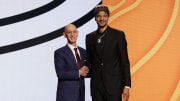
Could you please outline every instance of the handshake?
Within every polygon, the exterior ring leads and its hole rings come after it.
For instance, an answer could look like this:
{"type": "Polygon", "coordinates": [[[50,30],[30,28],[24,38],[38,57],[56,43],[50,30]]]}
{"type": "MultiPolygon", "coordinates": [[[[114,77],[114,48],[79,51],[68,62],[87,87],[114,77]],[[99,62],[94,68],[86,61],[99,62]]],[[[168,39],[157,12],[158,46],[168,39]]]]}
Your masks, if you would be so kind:
{"type": "Polygon", "coordinates": [[[87,66],[83,66],[83,67],[79,69],[79,72],[81,76],[85,78],[89,72],[89,68],[87,66]]]}

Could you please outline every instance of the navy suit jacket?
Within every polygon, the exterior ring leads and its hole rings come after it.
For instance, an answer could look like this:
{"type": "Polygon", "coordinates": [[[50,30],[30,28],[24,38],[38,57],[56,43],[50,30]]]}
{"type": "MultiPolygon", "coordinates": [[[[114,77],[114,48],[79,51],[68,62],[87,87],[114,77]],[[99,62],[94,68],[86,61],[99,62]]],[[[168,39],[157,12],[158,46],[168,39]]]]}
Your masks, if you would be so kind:
{"type": "MultiPolygon", "coordinates": [[[[78,99],[81,99],[81,101],[85,101],[85,89],[84,78],[82,78],[80,77],[78,68],[76,62],[75,58],[70,48],[69,49],[68,45],[67,45],[63,47],[58,49],[54,52],[54,56],[55,68],[58,79],[58,85],[57,90],[56,101],[78,101],[78,99]]],[[[81,68],[84,64],[85,66],[86,56],[86,52],[84,48],[78,47],[80,53],[81,59],[81,68]]]]}

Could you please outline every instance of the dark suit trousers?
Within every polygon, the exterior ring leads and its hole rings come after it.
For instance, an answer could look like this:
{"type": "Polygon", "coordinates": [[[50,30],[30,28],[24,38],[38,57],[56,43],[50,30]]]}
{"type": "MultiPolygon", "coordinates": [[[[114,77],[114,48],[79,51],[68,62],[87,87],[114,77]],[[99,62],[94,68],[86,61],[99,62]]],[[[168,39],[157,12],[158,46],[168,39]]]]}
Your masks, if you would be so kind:
{"type": "Polygon", "coordinates": [[[95,94],[93,95],[92,96],[92,101],[122,101],[122,98],[120,93],[119,96],[113,95],[108,95],[107,91],[106,91],[104,86],[103,81],[99,83],[98,91],[93,93],[95,94]]]}

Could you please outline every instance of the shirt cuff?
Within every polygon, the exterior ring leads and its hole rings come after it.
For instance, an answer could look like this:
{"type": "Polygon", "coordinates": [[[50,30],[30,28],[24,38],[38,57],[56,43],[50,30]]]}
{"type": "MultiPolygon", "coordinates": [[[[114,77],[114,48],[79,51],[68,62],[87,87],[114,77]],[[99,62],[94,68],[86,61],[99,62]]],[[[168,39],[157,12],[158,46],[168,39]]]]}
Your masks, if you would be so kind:
{"type": "Polygon", "coordinates": [[[130,87],[128,86],[123,87],[126,88],[130,89],[130,87]]]}

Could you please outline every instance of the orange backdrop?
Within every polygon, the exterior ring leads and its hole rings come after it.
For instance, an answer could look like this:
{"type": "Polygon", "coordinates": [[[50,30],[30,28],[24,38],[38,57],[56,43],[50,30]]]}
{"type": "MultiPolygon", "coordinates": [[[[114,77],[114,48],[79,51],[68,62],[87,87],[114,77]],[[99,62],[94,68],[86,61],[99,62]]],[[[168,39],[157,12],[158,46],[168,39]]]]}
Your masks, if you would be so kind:
{"type": "Polygon", "coordinates": [[[110,26],[125,31],[128,44],[129,56],[131,64],[132,87],[130,91],[130,101],[180,101],[180,0],[103,0],[103,4],[108,5],[111,12],[111,16],[109,22],[110,26]]]}

